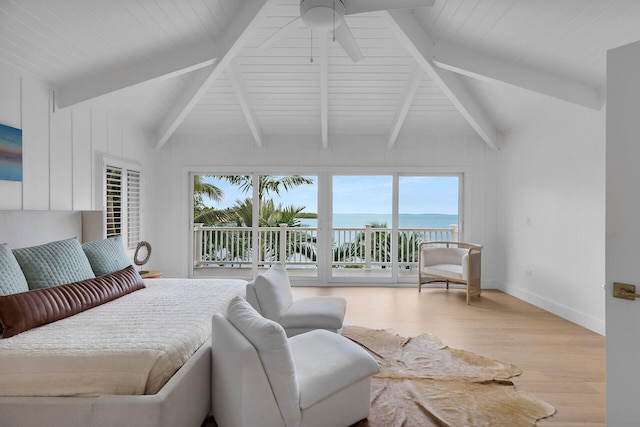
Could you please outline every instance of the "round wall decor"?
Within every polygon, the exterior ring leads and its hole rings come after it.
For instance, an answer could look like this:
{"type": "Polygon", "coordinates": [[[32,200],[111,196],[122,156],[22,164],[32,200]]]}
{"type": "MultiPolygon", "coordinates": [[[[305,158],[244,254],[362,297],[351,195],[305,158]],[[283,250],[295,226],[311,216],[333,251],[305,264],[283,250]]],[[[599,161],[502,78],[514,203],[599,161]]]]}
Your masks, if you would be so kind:
{"type": "Polygon", "coordinates": [[[141,266],[147,263],[150,258],[152,249],[150,244],[145,241],[140,241],[137,246],[135,251],[133,260],[136,265],[141,266]]]}

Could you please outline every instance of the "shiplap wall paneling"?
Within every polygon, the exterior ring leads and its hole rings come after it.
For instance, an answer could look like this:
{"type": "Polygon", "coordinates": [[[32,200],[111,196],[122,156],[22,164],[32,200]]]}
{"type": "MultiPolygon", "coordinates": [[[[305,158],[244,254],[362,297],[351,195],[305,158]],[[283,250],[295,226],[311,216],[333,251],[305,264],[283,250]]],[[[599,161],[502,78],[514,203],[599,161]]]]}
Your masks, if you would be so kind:
{"type": "Polygon", "coordinates": [[[73,164],[73,210],[92,209],[92,205],[94,186],[94,175],[93,170],[94,164],[91,137],[91,111],[87,108],[78,108],[73,110],[72,116],[73,164]]]}
{"type": "Polygon", "coordinates": [[[71,210],[73,206],[73,151],[72,128],[72,114],[70,110],[58,110],[54,112],[52,108],[50,110],[50,208],[53,210],[71,210]]]}
{"type": "Polygon", "coordinates": [[[23,157],[23,209],[45,210],[50,208],[49,139],[49,98],[50,94],[48,88],[38,81],[34,79],[23,77],[22,95],[23,157]]]}
{"type": "Polygon", "coordinates": [[[94,152],[108,153],[108,119],[104,111],[96,108],[91,108],[91,141],[94,152]]]}
{"type": "Polygon", "coordinates": [[[123,127],[121,121],[111,116],[107,116],[107,152],[111,155],[119,157],[123,157],[123,127]]]}

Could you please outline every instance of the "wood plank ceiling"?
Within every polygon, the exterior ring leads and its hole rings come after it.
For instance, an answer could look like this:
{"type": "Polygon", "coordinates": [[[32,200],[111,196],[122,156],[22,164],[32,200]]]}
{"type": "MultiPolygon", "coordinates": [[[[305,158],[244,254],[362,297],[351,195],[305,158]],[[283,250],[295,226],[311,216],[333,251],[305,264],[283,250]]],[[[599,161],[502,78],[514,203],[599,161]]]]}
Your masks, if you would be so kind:
{"type": "Polygon", "coordinates": [[[251,135],[260,146],[266,136],[314,135],[322,146],[330,146],[333,135],[382,135],[392,147],[399,135],[454,132],[479,135],[491,148],[500,148],[500,133],[554,102],[566,102],[578,108],[600,109],[603,105],[606,50],[640,39],[640,2],[633,0],[535,0],[435,0],[433,7],[366,13],[345,17],[365,58],[355,64],[329,35],[313,33],[302,24],[283,36],[269,39],[282,27],[299,16],[299,0],[0,0],[0,60],[49,83],[55,90],[57,108],[72,108],[76,104],[91,103],[131,118],[157,134],[156,145],[160,149],[175,133],[205,135],[251,135]],[[266,40],[274,41],[268,48],[263,46],[266,40]]]}

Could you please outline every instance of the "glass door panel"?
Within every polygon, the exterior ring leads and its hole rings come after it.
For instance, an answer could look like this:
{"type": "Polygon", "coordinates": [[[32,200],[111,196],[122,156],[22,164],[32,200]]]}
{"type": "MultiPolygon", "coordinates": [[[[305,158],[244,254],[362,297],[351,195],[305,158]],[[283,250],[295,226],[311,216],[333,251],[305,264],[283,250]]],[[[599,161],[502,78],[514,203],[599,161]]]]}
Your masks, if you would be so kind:
{"type": "Polygon", "coordinates": [[[457,241],[459,237],[459,191],[460,179],[459,175],[447,176],[399,176],[398,219],[398,279],[415,279],[418,260],[418,246],[421,241],[457,241]]]}
{"type": "Polygon", "coordinates": [[[336,278],[389,278],[392,274],[392,188],[393,180],[391,176],[333,176],[332,223],[332,262],[331,277],[336,278]]]}
{"type": "Polygon", "coordinates": [[[252,210],[252,177],[239,175],[194,175],[194,190],[193,194],[194,206],[194,260],[193,277],[211,276],[251,278],[253,257],[252,228],[253,215],[252,210]]]}
{"type": "Polygon", "coordinates": [[[289,175],[285,176],[259,175],[259,242],[260,254],[258,266],[261,273],[275,263],[281,262],[285,264],[290,278],[318,278],[317,244],[318,240],[318,226],[317,215],[318,197],[317,176],[311,176],[289,175]]]}

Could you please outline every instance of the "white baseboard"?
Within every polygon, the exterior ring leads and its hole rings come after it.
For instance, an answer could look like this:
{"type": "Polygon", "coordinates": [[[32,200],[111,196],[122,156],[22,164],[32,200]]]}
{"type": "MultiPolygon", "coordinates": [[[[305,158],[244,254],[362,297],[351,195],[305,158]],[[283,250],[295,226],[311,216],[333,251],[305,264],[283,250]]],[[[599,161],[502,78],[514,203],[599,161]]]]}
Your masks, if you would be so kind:
{"type": "Polygon", "coordinates": [[[605,321],[594,317],[548,299],[513,285],[501,283],[497,288],[508,294],[535,306],[565,319],[601,335],[605,335],[605,321]]]}

